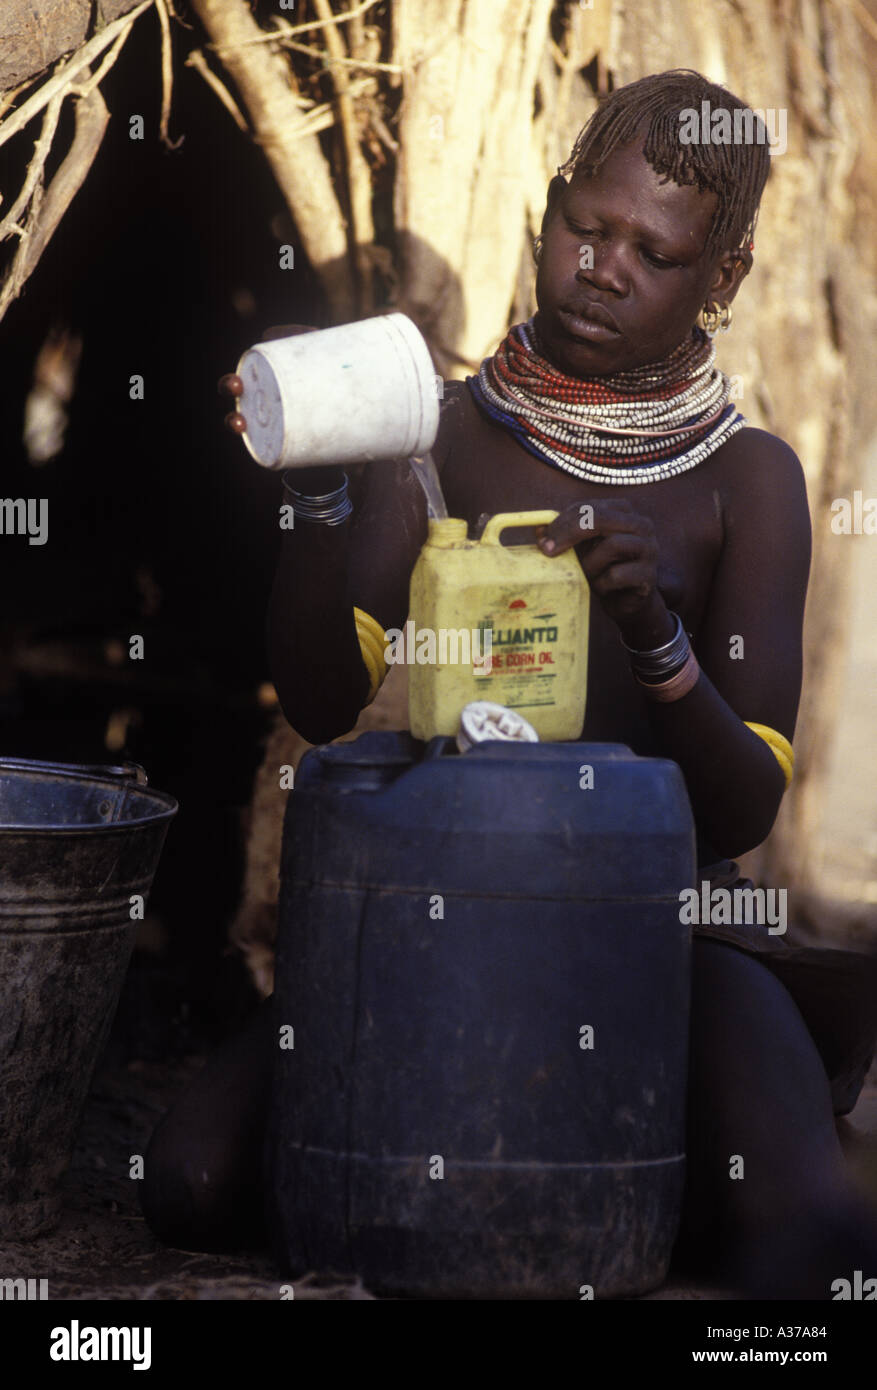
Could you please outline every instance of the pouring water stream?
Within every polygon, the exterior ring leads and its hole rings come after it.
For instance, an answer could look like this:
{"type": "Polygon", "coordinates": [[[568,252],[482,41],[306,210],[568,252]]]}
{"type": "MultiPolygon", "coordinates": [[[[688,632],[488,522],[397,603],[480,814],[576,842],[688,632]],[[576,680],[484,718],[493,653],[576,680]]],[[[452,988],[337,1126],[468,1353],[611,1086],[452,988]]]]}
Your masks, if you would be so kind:
{"type": "Polygon", "coordinates": [[[431,454],[428,452],[421,456],[411,456],[408,461],[422,488],[427,501],[428,517],[438,519],[446,519],[449,515],[441,487],[437,470],[431,454]]]}

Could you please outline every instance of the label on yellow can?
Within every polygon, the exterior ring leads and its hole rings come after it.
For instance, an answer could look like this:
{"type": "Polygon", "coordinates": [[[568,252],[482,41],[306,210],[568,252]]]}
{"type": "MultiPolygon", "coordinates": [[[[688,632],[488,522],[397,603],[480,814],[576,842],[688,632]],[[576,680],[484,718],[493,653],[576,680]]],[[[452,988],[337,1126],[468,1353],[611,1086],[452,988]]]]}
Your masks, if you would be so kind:
{"type": "MultiPolygon", "coordinates": [[[[589,590],[574,551],[553,557],[546,556],[533,544],[503,546],[499,540],[506,528],[544,525],[555,519],[556,511],[497,514],[489,522],[480,541],[467,540],[465,523],[457,519],[430,523],[430,534],[411,576],[410,611],[416,631],[434,633],[437,656],[450,651],[449,633],[471,636],[465,647],[474,659],[455,662],[441,659],[412,663],[409,672],[409,711],[411,731],[417,738],[456,734],[464,706],[473,700],[491,700],[521,714],[532,724],[541,739],[550,741],[579,739],[584,719],[586,693],[589,590]]],[[[461,652],[465,645],[458,639],[454,649],[461,652]]]]}
{"type": "Polygon", "coordinates": [[[490,648],[489,669],[483,676],[486,698],[496,698],[490,691],[503,692],[502,703],[508,708],[518,709],[556,706],[558,693],[556,680],[563,663],[561,628],[556,612],[534,613],[530,611],[526,599],[513,591],[506,591],[492,612],[483,616],[478,625],[483,631],[491,633],[490,641],[482,640],[490,648]]]}

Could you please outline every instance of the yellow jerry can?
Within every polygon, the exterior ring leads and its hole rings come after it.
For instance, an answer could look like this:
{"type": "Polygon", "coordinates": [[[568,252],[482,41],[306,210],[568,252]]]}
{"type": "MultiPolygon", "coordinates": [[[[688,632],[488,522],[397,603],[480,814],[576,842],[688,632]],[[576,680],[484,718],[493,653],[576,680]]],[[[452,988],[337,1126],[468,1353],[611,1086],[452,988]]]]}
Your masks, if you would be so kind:
{"type": "Polygon", "coordinates": [[[409,714],[411,731],[418,739],[457,734],[463,707],[474,700],[490,700],[522,713],[544,741],[578,740],[582,734],[586,697],[589,613],[589,588],[574,550],[549,558],[534,544],[501,545],[500,537],[507,528],[550,524],[558,514],[551,510],[499,513],[490,519],[479,541],[468,540],[465,519],[429,520],[429,535],[412,572],[405,659],[409,666],[409,714]]]}

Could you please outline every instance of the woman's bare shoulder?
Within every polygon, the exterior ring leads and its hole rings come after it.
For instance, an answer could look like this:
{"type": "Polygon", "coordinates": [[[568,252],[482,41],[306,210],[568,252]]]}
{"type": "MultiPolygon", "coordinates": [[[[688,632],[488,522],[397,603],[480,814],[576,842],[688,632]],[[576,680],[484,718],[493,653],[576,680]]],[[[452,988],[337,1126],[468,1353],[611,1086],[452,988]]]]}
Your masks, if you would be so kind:
{"type": "Polygon", "coordinates": [[[805,474],[800,459],[788,443],[767,431],[747,426],[737,432],[714,456],[723,503],[726,524],[733,525],[745,516],[748,525],[761,523],[770,526],[782,519],[787,526],[800,526],[809,530],[809,512],[805,474]]]}
{"type": "Polygon", "coordinates": [[[804,485],[804,472],[799,457],[786,441],[763,429],[746,426],[731,437],[716,456],[731,474],[744,475],[748,482],[752,474],[757,473],[768,481],[774,478],[787,483],[798,482],[804,485]]]}

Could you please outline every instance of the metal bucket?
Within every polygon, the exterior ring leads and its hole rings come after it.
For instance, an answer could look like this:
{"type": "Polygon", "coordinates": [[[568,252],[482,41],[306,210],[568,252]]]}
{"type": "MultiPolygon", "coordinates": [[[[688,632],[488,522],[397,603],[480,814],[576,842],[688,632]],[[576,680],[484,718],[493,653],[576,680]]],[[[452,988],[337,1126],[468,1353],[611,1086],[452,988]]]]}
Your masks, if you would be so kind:
{"type": "Polygon", "coordinates": [[[55,1224],[62,1204],[57,1186],[69,1163],[83,1105],[117,1005],[136,930],[177,803],[171,796],[148,787],[140,767],[89,767],[0,758],[0,1237],[20,1239],[36,1235],[55,1224]]]}

